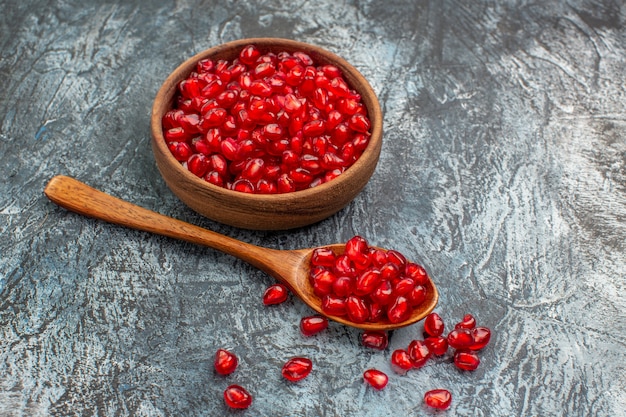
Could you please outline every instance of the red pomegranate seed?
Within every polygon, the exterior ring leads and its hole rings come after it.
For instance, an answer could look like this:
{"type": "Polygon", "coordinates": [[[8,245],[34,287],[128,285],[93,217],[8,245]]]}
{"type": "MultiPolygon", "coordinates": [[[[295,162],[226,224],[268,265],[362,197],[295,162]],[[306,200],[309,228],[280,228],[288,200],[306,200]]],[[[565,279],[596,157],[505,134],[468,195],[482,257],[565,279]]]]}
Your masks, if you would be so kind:
{"type": "Polygon", "coordinates": [[[410,278],[404,278],[399,280],[394,284],[393,289],[393,294],[396,296],[405,296],[412,291],[415,287],[415,282],[410,278]]]}
{"type": "Polygon", "coordinates": [[[488,328],[484,327],[476,327],[470,330],[470,332],[472,337],[472,341],[469,346],[469,349],[474,351],[479,350],[485,347],[489,343],[491,336],[491,332],[488,328]]]}
{"type": "Polygon", "coordinates": [[[398,349],[392,352],[391,361],[392,368],[396,373],[403,374],[414,367],[413,362],[410,356],[406,350],[402,349],[398,349]]]}
{"type": "Polygon", "coordinates": [[[462,320],[458,323],[455,326],[456,329],[463,328],[468,329],[472,329],[476,327],[476,321],[474,317],[470,314],[465,314],[462,320]]]}
{"type": "Polygon", "coordinates": [[[407,299],[403,296],[398,296],[389,306],[387,310],[387,317],[391,323],[397,323],[401,322],[405,320],[409,317],[411,311],[410,308],[411,308],[407,299]]]}
{"type": "Polygon", "coordinates": [[[224,349],[218,349],[215,356],[214,363],[214,367],[217,372],[222,375],[228,375],[234,372],[238,364],[238,359],[236,355],[224,349]]]}
{"type": "Polygon", "coordinates": [[[250,65],[254,64],[261,55],[261,52],[253,45],[248,45],[242,49],[239,55],[239,60],[246,65],[250,65]]]}
{"type": "Polygon", "coordinates": [[[187,161],[193,153],[191,148],[188,143],[182,142],[170,142],[168,145],[169,150],[170,150],[175,158],[179,161],[187,161]]]}
{"type": "Polygon", "coordinates": [[[345,298],[335,296],[331,295],[325,295],[322,299],[322,309],[325,313],[329,315],[340,316],[345,316],[347,313],[346,306],[346,302],[345,298]]]}
{"type": "Polygon", "coordinates": [[[410,305],[414,307],[419,305],[425,300],[426,296],[426,290],[423,286],[419,285],[416,285],[407,296],[408,301],[410,305]]]}
{"type": "Polygon", "coordinates": [[[346,305],[346,311],[349,319],[354,323],[362,323],[368,320],[369,316],[369,309],[367,305],[362,298],[355,296],[348,296],[345,303],[346,305]]]}
{"type": "Polygon", "coordinates": [[[382,306],[386,306],[392,299],[393,289],[391,283],[387,280],[383,280],[370,295],[371,299],[382,306]]]}
{"type": "Polygon", "coordinates": [[[335,253],[331,249],[327,248],[318,248],[314,250],[312,255],[311,262],[312,265],[319,266],[333,267],[335,263],[336,257],[335,253]]]}
{"type": "Polygon", "coordinates": [[[327,318],[323,316],[319,315],[315,315],[302,318],[300,322],[300,329],[303,335],[307,336],[311,336],[316,334],[326,329],[329,323],[327,318]]]}
{"type": "Polygon", "coordinates": [[[455,349],[469,349],[474,343],[474,339],[469,329],[455,329],[450,332],[447,337],[448,342],[449,346],[455,349]]]}
{"type": "Polygon", "coordinates": [[[436,313],[431,313],[424,319],[424,331],[428,334],[426,335],[436,337],[442,335],[444,331],[444,327],[445,327],[443,319],[436,313]]]}
{"type": "Polygon", "coordinates": [[[238,385],[232,385],[228,386],[224,392],[224,399],[227,405],[232,408],[237,409],[246,409],[251,405],[252,401],[252,397],[249,392],[242,387],[238,385]]]}
{"type": "Polygon", "coordinates": [[[389,281],[394,282],[399,279],[400,275],[400,268],[395,264],[389,262],[380,267],[380,272],[383,279],[389,281]]]}
{"type": "Polygon", "coordinates": [[[456,367],[462,370],[472,371],[478,368],[480,361],[479,357],[473,352],[461,351],[457,351],[454,356],[454,363],[456,367]]]}
{"type": "Polygon", "coordinates": [[[287,300],[289,294],[289,290],[285,285],[281,284],[274,284],[267,288],[263,296],[263,305],[274,305],[282,303],[287,300]]]}
{"type": "Polygon", "coordinates": [[[411,262],[406,264],[405,269],[405,275],[411,278],[415,281],[416,285],[426,285],[428,282],[428,275],[425,269],[420,265],[411,262]]]}
{"type": "Polygon", "coordinates": [[[427,345],[424,341],[418,340],[414,340],[408,345],[407,351],[412,361],[415,368],[419,368],[425,365],[431,355],[431,353],[427,345]]]}
{"type": "Polygon", "coordinates": [[[424,343],[428,346],[429,350],[435,355],[439,356],[443,355],[447,352],[448,348],[448,343],[447,338],[440,336],[435,337],[428,337],[424,339],[424,343]]]}
{"type": "Polygon", "coordinates": [[[377,288],[381,281],[381,275],[379,271],[375,269],[368,269],[360,275],[357,278],[355,285],[355,294],[361,296],[369,294],[377,288]]]}
{"type": "Polygon", "coordinates": [[[370,348],[379,350],[383,350],[387,348],[388,344],[388,337],[387,333],[383,331],[368,330],[361,333],[361,342],[363,346],[370,348]]]}
{"type": "Polygon", "coordinates": [[[363,375],[364,381],[374,388],[378,390],[382,390],[388,383],[388,376],[384,372],[374,369],[370,369],[365,371],[363,375]]]}
{"type": "Polygon", "coordinates": [[[332,286],[332,290],[334,294],[340,297],[346,297],[352,294],[354,284],[353,283],[354,279],[348,276],[340,276],[334,281],[332,286]]]}
{"type": "Polygon", "coordinates": [[[286,362],[282,369],[282,374],[284,378],[290,381],[294,382],[299,381],[307,377],[310,373],[312,369],[312,362],[309,358],[297,357],[293,358],[286,362]]]}
{"type": "Polygon", "coordinates": [[[356,277],[356,271],[351,262],[348,256],[344,254],[341,254],[335,259],[333,271],[338,276],[343,276],[356,277]]]}
{"type": "Polygon", "coordinates": [[[448,409],[451,403],[452,399],[451,393],[447,390],[443,389],[434,389],[436,390],[431,390],[425,393],[424,397],[424,401],[426,405],[433,408],[443,410],[448,409]]]}

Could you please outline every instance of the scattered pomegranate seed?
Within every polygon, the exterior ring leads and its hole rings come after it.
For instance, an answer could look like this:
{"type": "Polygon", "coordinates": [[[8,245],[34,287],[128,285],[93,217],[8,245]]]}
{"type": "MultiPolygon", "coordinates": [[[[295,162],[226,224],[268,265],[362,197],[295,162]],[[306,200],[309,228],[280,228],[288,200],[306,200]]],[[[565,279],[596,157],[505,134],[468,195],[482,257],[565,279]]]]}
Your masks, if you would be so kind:
{"type": "Polygon", "coordinates": [[[427,344],[423,341],[417,340],[413,340],[409,345],[407,351],[413,363],[413,367],[418,368],[424,366],[430,357],[431,353],[429,349],[427,344]]]}
{"type": "Polygon", "coordinates": [[[455,328],[458,329],[463,328],[468,329],[472,329],[477,326],[476,325],[476,321],[474,317],[470,314],[466,314],[460,322],[455,325],[455,328]]]}
{"type": "Polygon", "coordinates": [[[476,370],[480,363],[480,360],[476,353],[472,352],[461,351],[457,351],[454,356],[454,364],[460,369],[470,371],[476,370]]]}
{"type": "Polygon", "coordinates": [[[302,318],[300,322],[300,328],[303,335],[307,336],[311,336],[316,334],[324,330],[328,327],[328,320],[326,317],[319,315],[315,315],[302,318]]]}
{"type": "Polygon", "coordinates": [[[369,330],[365,331],[361,334],[361,343],[366,347],[375,349],[379,350],[383,350],[387,348],[388,344],[388,336],[386,332],[382,331],[369,330]]]}
{"type": "Polygon", "coordinates": [[[232,408],[237,409],[243,409],[247,408],[251,405],[252,401],[252,397],[249,392],[242,387],[238,385],[232,385],[228,386],[224,392],[224,399],[227,405],[232,408]]]}
{"type": "Polygon", "coordinates": [[[297,357],[293,358],[286,362],[282,369],[282,374],[284,378],[290,381],[295,382],[303,379],[307,377],[310,373],[312,369],[312,361],[307,358],[297,357]]]}
{"type": "Polygon", "coordinates": [[[188,78],[180,82],[174,108],[163,115],[162,122],[165,139],[173,156],[193,173],[210,183],[245,193],[287,193],[317,186],[335,178],[356,161],[369,142],[371,124],[360,96],[352,91],[339,68],[331,65],[316,66],[310,56],[303,52],[264,53],[254,45],[248,45],[241,50],[237,59],[233,61],[202,59],[188,78]],[[228,168],[217,175],[198,155],[211,159],[213,155],[223,156],[228,168]],[[278,170],[269,172],[263,168],[271,164],[278,170]]]}
{"type": "Polygon", "coordinates": [[[435,337],[428,337],[423,341],[428,347],[431,352],[435,355],[439,356],[443,355],[447,352],[448,348],[448,343],[447,338],[440,336],[435,337]]]}
{"type": "Polygon", "coordinates": [[[406,350],[402,349],[397,349],[392,353],[391,360],[392,369],[397,373],[401,374],[405,373],[412,368],[413,368],[414,364],[409,354],[406,350]]]}
{"type": "Polygon", "coordinates": [[[426,405],[433,408],[443,410],[449,408],[452,398],[451,394],[448,390],[442,389],[435,389],[429,391],[425,393],[424,397],[424,401],[426,405]]]}
{"type": "Polygon", "coordinates": [[[491,332],[488,328],[484,327],[476,327],[471,330],[471,335],[473,340],[469,347],[469,349],[474,351],[479,350],[485,347],[489,343],[491,336],[491,332]]]}
{"type": "Polygon", "coordinates": [[[219,374],[224,375],[228,375],[234,372],[238,364],[238,359],[236,355],[227,350],[223,349],[218,349],[215,356],[214,365],[215,369],[219,374]]]}
{"type": "Polygon", "coordinates": [[[469,329],[460,328],[462,329],[455,329],[449,333],[447,338],[449,346],[455,349],[469,349],[474,343],[474,339],[469,329]]]}
{"type": "Polygon", "coordinates": [[[374,369],[369,369],[364,372],[363,376],[365,381],[374,388],[378,390],[385,388],[388,382],[388,376],[384,372],[374,369]]]}
{"type": "Polygon", "coordinates": [[[436,313],[431,313],[424,319],[424,330],[428,336],[436,337],[442,335],[445,327],[443,319],[436,313]]]}
{"type": "Polygon", "coordinates": [[[287,300],[289,294],[289,290],[285,285],[281,284],[274,284],[267,288],[263,296],[263,301],[264,305],[273,305],[282,303],[287,300]]]}

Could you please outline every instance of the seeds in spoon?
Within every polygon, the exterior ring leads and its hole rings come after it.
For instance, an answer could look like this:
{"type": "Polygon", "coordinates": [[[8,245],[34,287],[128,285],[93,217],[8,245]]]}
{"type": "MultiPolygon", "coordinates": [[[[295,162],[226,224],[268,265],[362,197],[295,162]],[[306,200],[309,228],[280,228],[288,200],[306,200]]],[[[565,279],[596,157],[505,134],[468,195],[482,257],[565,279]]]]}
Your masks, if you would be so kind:
{"type": "Polygon", "coordinates": [[[422,284],[428,283],[428,276],[422,266],[411,262],[407,262],[405,256],[394,250],[383,250],[370,246],[364,238],[357,235],[347,241],[341,253],[334,253],[327,247],[319,248],[314,251],[311,258],[309,279],[316,295],[322,297],[322,310],[328,315],[345,316],[354,323],[387,321],[393,323],[399,323],[409,318],[413,309],[422,304],[426,297],[426,290],[422,284]]]}

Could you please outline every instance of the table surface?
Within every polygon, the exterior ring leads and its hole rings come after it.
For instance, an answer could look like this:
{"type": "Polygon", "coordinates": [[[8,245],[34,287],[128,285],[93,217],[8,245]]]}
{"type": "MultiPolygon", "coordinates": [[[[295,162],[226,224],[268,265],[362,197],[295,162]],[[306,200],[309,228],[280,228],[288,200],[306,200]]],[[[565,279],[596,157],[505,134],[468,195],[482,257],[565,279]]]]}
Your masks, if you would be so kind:
{"type": "Polygon", "coordinates": [[[0,283],[0,416],[230,416],[221,396],[226,386],[237,382],[255,396],[251,409],[234,414],[256,416],[626,416],[626,303],[624,298],[626,271],[626,11],[623,1],[573,0],[567,2],[483,1],[234,1],[0,1],[0,283]],[[203,218],[184,206],[167,188],[158,173],[149,145],[149,120],[152,100],[168,73],[189,56],[220,43],[243,37],[285,37],[320,45],[344,57],[362,72],[379,96],[384,115],[384,143],[380,161],[372,180],[348,207],[318,224],[292,231],[264,232],[235,229],[203,218]],[[397,249],[428,267],[442,294],[436,310],[450,327],[467,312],[494,331],[491,344],[480,353],[481,364],[474,373],[456,370],[450,353],[402,376],[390,368],[391,352],[422,336],[421,323],[391,332],[389,348],[381,352],[360,346],[360,331],[332,323],[327,331],[307,339],[297,330],[300,318],[312,312],[297,299],[269,308],[262,305],[261,295],[272,279],[239,260],[213,250],[88,219],[55,206],[41,193],[49,178],[62,173],[140,205],[260,246],[289,249],[343,242],[357,233],[378,246],[397,249]],[[309,378],[294,384],[281,379],[280,366],[292,356],[311,357],[315,367],[309,378]],[[212,365],[215,350],[223,346],[240,357],[239,369],[227,378],[215,374],[212,365]],[[442,414],[426,409],[421,396],[432,388],[446,388],[454,395],[450,409],[442,414]],[[363,385],[362,372],[373,366],[390,374],[390,384],[380,393],[363,385]]]}

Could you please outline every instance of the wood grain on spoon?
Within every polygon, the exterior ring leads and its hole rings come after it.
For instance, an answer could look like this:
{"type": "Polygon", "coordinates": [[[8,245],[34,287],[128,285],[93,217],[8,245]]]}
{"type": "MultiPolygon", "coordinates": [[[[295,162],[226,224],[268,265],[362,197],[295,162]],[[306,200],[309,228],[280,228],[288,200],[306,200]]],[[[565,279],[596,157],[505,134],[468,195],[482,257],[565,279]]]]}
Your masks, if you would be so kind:
{"type": "MultiPolygon", "coordinates": [[[[315,248],[292,250],[278,250],[256,246],[146,209],[104,193],[70,177],[56,176],[50,180],[44,190],[45,195],[53,202],[73,212],[119,225],[182,240],[212,248],[234,256],[258,268],[288,286],[291,291],[317,312],[339,323],[367,330],[388,330],[406,326],[421,320],[434,309],[438,300],[438,292],[431,279],[425,286],[427,295],[425,301],[412,311],[410,318],[397,324],[388,321],[357,323],[351,322],[346,318],[325,314],[321,307],[321,299],[315,295],[309,282],[310,262],[311,256],[315,248]]],[[[324,245],[338,252],[343,251],[344,244],[324,245]]]]}

